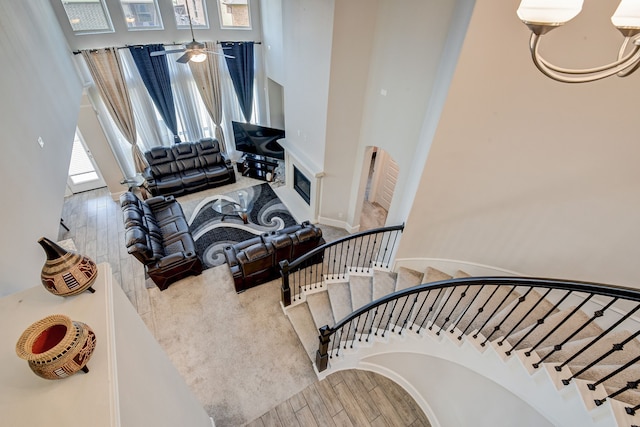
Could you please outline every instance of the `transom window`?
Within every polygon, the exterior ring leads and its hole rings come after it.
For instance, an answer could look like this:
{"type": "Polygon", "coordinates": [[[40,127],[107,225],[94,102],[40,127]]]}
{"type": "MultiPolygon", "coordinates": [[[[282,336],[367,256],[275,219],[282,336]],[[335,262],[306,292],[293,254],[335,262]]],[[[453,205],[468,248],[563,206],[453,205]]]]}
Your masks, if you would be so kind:
{"type": "Polygon", "coordinates": [[[249,0],[217,0],[218,2],[220,19],[221,23],[221,28],[226,29],[251,29],[249,0]]]}
{"type": "Polygon", "coordinates": [[[189,13],[190,15],[193,28],[209,29],[208,17],[206,7],[206,2],[203,0],[188,0],[188,5],[186,4],[187,0],[173,0],[173,4],[176,23],[178,29],[189,29],[189,13]]]}
{"type": "Polygon", "coordinates": [[[77,34],[84,34],[105,33],[114,31],[110,18],[105,5],[104,0],[61,0],[73,31],[77,34]]]}
{"type": "Polygon", "coordinates": [[[129,30],[148,30],[163,29],[162,21],[158,7],[157,0],[120,0],[121,5],[125,16],[126,25],[129,30]]]}

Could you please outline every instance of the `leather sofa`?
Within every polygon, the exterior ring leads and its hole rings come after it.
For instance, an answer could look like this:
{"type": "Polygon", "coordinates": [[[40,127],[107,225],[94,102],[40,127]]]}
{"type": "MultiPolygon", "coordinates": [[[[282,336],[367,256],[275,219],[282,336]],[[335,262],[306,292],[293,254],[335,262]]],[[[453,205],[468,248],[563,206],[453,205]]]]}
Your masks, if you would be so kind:
{"type": "Polygon", "coordinates": [[[176,144],[170,147],[160,146],[154,147],[144,154],[149,166],[143,173],[148,191],[154,196],[163,195],[179,195],[199,191],[204,189],[232,183],[236,181],[235,173],[232,164],[220,150],[219,142],[215,139],[209,138],[204,138],[197,142],[185,142],[176,144]]]}
{"type": "Polygon", "coordinates": [[[201,261],[196,253],[194,240],[189,230],[182,208],[173,196],[158,196],[142,201],[130,191],[123,194],[120,198],[125,230],[125,242],[128,252],[143,264],[148,275],[161,290],[165,290],[171,283],[190,275],[199,275],[203,269],[201,261]]]}
{"type": "MultiPolygon", "coordinates": [[[[279,278],[279,263],[283,260],[294,260],[326,242],[322,237],[322,230],[306,221],[301,224],[288,227],[276,232],[266,233],[256,237],[224,248],[223,252],[233,277],[236,292],[240,293],[249,288],[279,278]]],[[[321,254],[309,261],[309,265],[322,262],[323,258],[321,254]]]]}

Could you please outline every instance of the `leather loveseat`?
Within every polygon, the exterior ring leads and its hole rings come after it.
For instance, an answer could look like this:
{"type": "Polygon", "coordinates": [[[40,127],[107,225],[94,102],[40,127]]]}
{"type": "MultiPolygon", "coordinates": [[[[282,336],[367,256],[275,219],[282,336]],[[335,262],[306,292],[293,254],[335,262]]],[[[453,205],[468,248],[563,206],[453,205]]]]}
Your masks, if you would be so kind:
{"type": "Polygon", "coordinates": [[[232,164],[220,150],[219,142],[215,139],[204,138],[197,142],[185,142],[176,144],[170,147],[158,146],[153,148],[144,154],[149,166],[143,173],[149,191],[153,196],[162,195],[179,195],[235,182],[236,178],[232,164]]]}
{"type": "Polygon", "coordinates": [[[128,252],[138,259],[145,266],[145,270],[148,275],[161,290],[165,289],[172,283],[184,277],[191,275],[199,275],[202,271],[202,264],[195,250],[195,244],[181,207],[173,196],[156,196],[141,202],[133,192],[125,192],[120,198],[125,230],[125,242],[128,252]]]}
{"type": "MultiPolygon", "coordinates": [[[[283,260],[295,260],[315,248],[325,243],[322,237],[322,230],[306,221],[301,224],[288,227],[276,232],[266,233],[256,237],[224,248],[224,254],[234,280],[235,290],[239,293],[251,287],[276,279],[279,275],[279,263],[283,260]]],[[[322,254],[318,257],[310,260],[310,265],[322,262],[322,254]]]]}

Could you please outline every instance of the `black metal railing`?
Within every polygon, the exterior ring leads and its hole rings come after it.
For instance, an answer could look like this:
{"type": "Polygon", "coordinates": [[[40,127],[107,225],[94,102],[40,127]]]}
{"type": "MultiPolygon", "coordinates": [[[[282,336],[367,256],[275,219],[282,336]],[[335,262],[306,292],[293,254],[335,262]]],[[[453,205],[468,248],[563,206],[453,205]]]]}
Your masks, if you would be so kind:
{"type": "MultiPolygon", "coordinates": [[[[555,370],[564,374],[562,382],[567,385],[575,378],[597,366],[612,365],[606,375],[602,374],[597,380],[590,379],[588,386],[591,390],[615,377],[627,385],[614,391],[608,386],[608,396],[595,400],[596,406],[638,386],[637,370],[640,359],[640,327],[632,315],[640,309],[640,292],[634,289],[594,283],[538,278],[504,277],[469,277],[425,284],[399,291],[367,304],[332,326],[326,325],[319,329],[319,348],[316,355],[316,366],[319,372],[327,369],[330,359],[337,358],[344,352],[378,336],[384,337],[388,334],[420,333],[427,330],[438,335],[448,333],[460,341],[470,336],[484,346],[491,342],[508,357],[520,349],[536,370],[544,362],[554,363],[555,370]]],[[[627,406],[626,411],[633,415],[639,406],[627,406]]]]}
{"type": "Polygon", "coordinates": [[[348,272],[365,272],[375,267],[384,268],[389,268],[401,234],[404,228],[404,224],[402,225],[375,229],[354,234],[322,245],[290,263],[286,260],[280,263],[282,282],[281,290],[283,306],[288,306],[294,301],[299,300],[303,291],[323,287],[326,280],[337,280],[344,279],[348,272]]]}

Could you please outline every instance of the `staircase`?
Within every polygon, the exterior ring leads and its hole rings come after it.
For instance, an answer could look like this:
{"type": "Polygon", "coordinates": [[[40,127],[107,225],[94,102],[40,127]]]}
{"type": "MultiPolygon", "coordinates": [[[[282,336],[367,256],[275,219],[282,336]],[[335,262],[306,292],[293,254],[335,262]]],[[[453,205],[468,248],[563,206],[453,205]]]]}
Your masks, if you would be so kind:
{"type": "MultiPolygon", "coordinates": [[[[640,426],[640,392],[636,389],[640,383],[640,328],[633,316],[640,307],[640,294],[633,290],[576,282],[514,277],[474,278],[461,271],[449,274],[430,267],[423,272],[401,267],[395,271],[385,268],[366,268],[356,267],[339,276],[324,275],[318,283],[309,280],[299,291],[292,304],[283,307],[320,377],[335,370],[356,366],[355,361],[370,353],[373,347],[387,346],[386,352],[395,351],[389,346],[412,346],[428,353],[450,351],[448,358],[459,358],[459,364],[474,364],[465,360],[479,359],[492,360],[470,367],[490,379],[501,376],[479,365],[496,366],[496,362],[520,371],[506,376],[526,375],[532,377],[542,394],[554,389],[560,405],[566,404],[573,392],[581,403],[577,407],[598,426],[640,426]]],[[[508,379],[503,382],[506,388],[511,387],[508,379]]],[[[570,421],[564,425],[577,425],[570,421]]]]}

